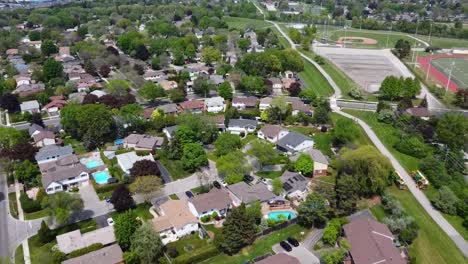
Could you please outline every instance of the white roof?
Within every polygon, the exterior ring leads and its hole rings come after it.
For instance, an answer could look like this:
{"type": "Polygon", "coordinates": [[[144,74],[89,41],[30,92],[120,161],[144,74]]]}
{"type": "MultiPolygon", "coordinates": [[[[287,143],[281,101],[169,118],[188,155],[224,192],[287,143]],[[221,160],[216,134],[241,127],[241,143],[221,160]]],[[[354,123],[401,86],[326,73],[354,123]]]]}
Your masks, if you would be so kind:
{"type": "Polygon", "coordinates": [[[101,97],[107,94],[107,93],[101,90],[95,90],[90,93],[91,94],[92,94],[98,97],[101,97]]]}
{"type": "Polygon", "coordinates": [[[30,101],[26,101],[20,104],[20,108],[22,112],[23,111],[34,110],[39,109],[39,104],[37,100],[34,100],[30,101]]]}
{"type": "Polygon", "coordinates": [[[208,107],[219,106],[224,105],[224,100],[223,98],[218,96],[218,97],[207,98],[205,101],[205,105],[208,107]]]}
{"type": "Polygon", "coordinates": [[[57,236],[56,238],[59,250],[67,254],[71,252],[91,245],[96,243],[100,243],[104,245],[110,244],[116,241],[114,230],[113,226],[108,226],[83,234],[81,234],[80,230],[76,230],[57,236]]]}
{"type": "Polygon", "coordinates": [[[118,163],[121,167],[124,172],[129,173],[130,170],[133,166],[135,162],[142,160],[147,160],[154,161],[154,159],[152,155],[151,154],[146,156],[138,156],[135,151],[130,152],[117,155],[116,156],[118,163]]]}

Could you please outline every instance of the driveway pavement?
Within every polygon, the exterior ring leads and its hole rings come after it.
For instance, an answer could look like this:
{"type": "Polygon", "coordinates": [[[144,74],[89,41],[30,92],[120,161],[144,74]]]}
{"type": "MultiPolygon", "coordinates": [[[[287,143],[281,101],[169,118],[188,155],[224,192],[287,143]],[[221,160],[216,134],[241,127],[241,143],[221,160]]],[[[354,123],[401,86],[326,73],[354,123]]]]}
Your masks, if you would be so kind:
{"type": "Polygon", "coordinates": [[[158,160],[156,162],[159,168],[161,176],[162,179],[164,184],[166,184],[170,182],[172,182],[172,178],[169,172],[162,163],[158,160]]]}
{"type": "Polygon", "coordinates": [[[279,244],[277,244],[272,247],[273,251],[277,254],[280,253],[284,253],[297,258],[300,262],[302,264],[320,264],[320,261],[315,255],[300,244],[298,247],[292,247],[292,251],[288,252],[283,249],[279,244]]]}

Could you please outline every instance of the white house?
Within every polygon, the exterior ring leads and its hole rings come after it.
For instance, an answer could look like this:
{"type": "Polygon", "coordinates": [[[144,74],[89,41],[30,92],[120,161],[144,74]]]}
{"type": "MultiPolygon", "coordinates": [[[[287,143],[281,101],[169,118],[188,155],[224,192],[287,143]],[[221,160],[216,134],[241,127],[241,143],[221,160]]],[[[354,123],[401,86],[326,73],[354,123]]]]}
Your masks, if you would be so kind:
{"type": "Polygon", "coordinates": [[[117,155],[116,156],[118,164],[123,171],[127,174],[130,174],[130,170],[137,161],[145,160],[149,160],[154,162],[154,157],[150,154],[146,156],[139,156],[133,151],[131,152],[125,153],[117,155]]]}
{"type": "Polygon", "coordinates": [[[26,113],[27,112],[31,114],[35,113],[39,113],[40,111],[40,106],[37,100],[30,100],[32,101],[27,101],[23,102],[20,104],[20,108],[22,113],[26,113]]]}
{"type": "Polygon", "coordinates": [[[188,206],[193,215],[199,219],[206,215],[211,215],[216,212],[218,216],[225,216],[228,210],[232,205],[232,201],[229,195],[225,190],[215,189],[207,193],[198,195],[190,199],[188,203],[188,206]]]}
{"type": "Polygon", "coordinates": [[[263,126],[258,132],[257,136],[261,139],[266,140],[272,143],[275,143],[289,133],[290,132],[286,129],[278,125],[272,125],[266,124],[268,125],[263,126]]]}
{"type": "Polygon", "coordinates": [[[214,97],[206,99],[205,102],[205,107],[208,112],[215,113],[223,112],[225,108],[225,103],[224,98],[223,98],[219,96],[218,97],[214,97]]]}
{"type": "Polygon", "coordinates": [[[291,131],[279,140],[278,140],[277,144],[277,148],[282,151],[287,153],[287,154],[291,155],[298,152],[302,152],[309,149],[313,148],[314,144],[314,140],[310,138],[299,133],[292,131],[291,131]]]}
{"type": "Polygon", "coordinates": [[[153,219],[153,225],[155,229],[159,233],[162,240],[163,244],[165,244],[176,241],[180,238],[189,235],[193,232],[199,231],[198,222],[196,217],[192,214],[187,204],[187,201],[181,200],[168,200],[159,206],[159,217],[153,219]]]}
{"type": "Polygon", "coordinates": [[[73,155],[74,151],[72,147],[70,145],[64,146],[48,145],[50,146],[45,146],[43,147],[36,153],[35,158],[38,164],[46,163],[51,161],[55,161],[61,158],[73,155]]]}
{"type": "Polygon", "coordinates": [[[327,174],[329,163],[328,159],[320,150],[316,149],[310,149],[310,150],[306,152],[309,154],[311,158],[314,162],[314,170],[313,175],[316,176],[326,176],[327,174]]]}
{"type": "Polygon", "coordinates": [[[253,133],[256,130],[258,123],[256,120],[246,119],[230,119],[228,124],[227,131],[228,131],[234,134],[239,134],[237,135],[243,134],[245,135],[249,133],[253,133]]]}
{"type": "Polygon", "coordinates": [[[272,99],[271,97],[260,98],[259,108],[261,111],[265,110],[271,107],[272,99]]]}
{"type": "Polygon", "coordinates": [[[88,182],[89,178],[89,171],[87,167],[79,162],[78,158],[74,155],[62,158],[56,161],[53,161],[40,165],[42,175],[41,179],[43,187],[47,194],[52,194],[58,192],[64,191],[71,187],[80,185],[88,182]]]}

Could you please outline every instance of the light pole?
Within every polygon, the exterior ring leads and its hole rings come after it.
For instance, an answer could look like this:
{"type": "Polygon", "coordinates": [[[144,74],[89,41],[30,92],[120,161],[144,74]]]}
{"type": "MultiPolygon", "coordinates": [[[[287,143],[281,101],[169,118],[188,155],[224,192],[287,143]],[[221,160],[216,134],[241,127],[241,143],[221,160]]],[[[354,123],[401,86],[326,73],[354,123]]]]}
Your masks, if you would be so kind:
{"type": "MultiPolygon", "coordinates": [[[[415,33],[415,37],[413,38],[415,38],[415,42],[414,46],[416,46],[416,44],[417,38],[416,38],[418,30],[419,24],[419,20],[417,20],[417,25],[415,33]]],[[[413,48],[413,53],[412,60],[414,64],[415,62],[415,51],[413,48]]]]}
{"type": "Polygon", "coordinates": [[[454,65],[455,65],[455,61],[452,61],[451,66],[449,73],[449,77],[447,81],[446,88],[446,93],[447,93],[451,79],[451,77],[454,65]]]}
{"type": "Polygon", "coordinates": [[[431,22],[430,26],[429,39],[429,45],[433,46],[432,45],[431,43],[431,39],[432,25],[433,25],[431,22]]]}
{"type": "Polygon", "coordinates": [[[388,48],[389,36],[389,34],[392,30],[392,25],[394,24],[391,24],[390,27],[390,31],[387,31],[386,47],[387,48],[388,48]]]}
{"type": "Polygon", "coordinates": [[[430,57],[428,66],[426,76],[425,81],[427,81],[431,65],[431,62],[433,53],[431,50],[431,57],[430,57]]]}

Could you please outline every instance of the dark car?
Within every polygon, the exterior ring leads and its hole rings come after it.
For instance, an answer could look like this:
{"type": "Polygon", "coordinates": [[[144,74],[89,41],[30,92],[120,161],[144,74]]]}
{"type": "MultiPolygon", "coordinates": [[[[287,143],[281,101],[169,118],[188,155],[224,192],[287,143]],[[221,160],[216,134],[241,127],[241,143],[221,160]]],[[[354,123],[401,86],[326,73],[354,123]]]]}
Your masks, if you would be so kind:
{"type": "Polygon", "coordinates": [[[107,183],[112,184],[113,183],[117,183],[118,181],[118,179],[113,177],[109,178],[109,180],[108,178],[107,183]]]}
{"type": "Polygon", "coordinates": [[[254,177],[250,175],[244,175],[243,180],[246,182],[252,182],[254,179],[254,177]]]}
{"type": "Polygon", "coordinates": [[[213,186],[217,188],[217,189],[221,189],[221,184],[217,181],[213,181],[213,186]]]}
{"type": "Polygon", "coordinates": [[[186,191],[185,193],[188,198],[193,198],[194,196],[192,192],[190,191],[186,191]]]}
{"type": "Polygon", "coordinates": [[[292,251],[292,247],[285,241],[281,241],[280,244],[281,247],[288,252],[292,251]]]}
{"type": "Polygon", "coordinates": [[[295,247],[298,247],[299,245],[299,243],[295,238],[289,237],[288,236],[287,240],[289,243],[295,247]]]}

